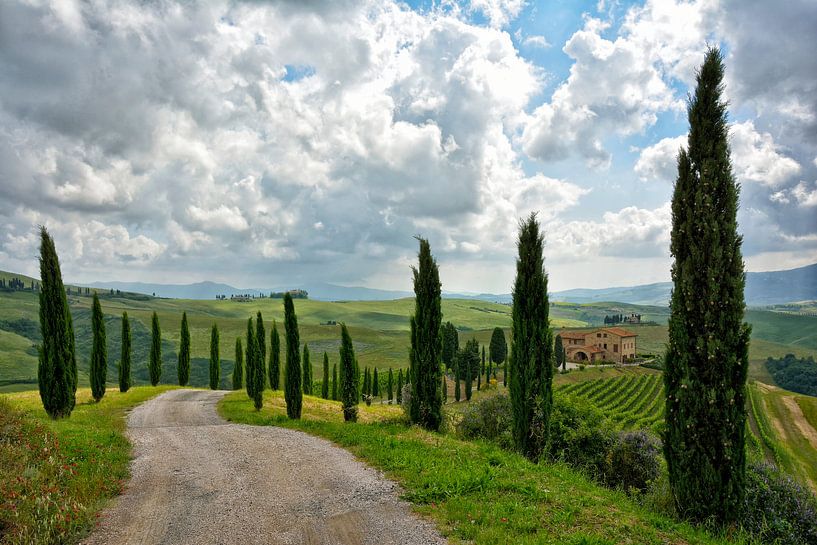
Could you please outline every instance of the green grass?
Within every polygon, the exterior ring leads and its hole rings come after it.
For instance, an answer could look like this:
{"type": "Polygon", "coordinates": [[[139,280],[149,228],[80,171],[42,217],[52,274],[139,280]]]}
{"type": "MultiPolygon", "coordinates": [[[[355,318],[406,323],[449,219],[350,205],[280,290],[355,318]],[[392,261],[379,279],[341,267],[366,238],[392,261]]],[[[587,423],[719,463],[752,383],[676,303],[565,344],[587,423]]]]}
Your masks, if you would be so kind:
{"type": "Polygon", "coordinates": [[[229,420],[256,425],[273,425],[296,429],[326,438],[349,450],[365,462],[383,471],[403,486],[405,498],[413,503],[418,512],[433,519],[451,543],[493,544],[497,543],[532,544],[607,544],[628,543],[651,544],[711,544],[732,542],[647,510],[623,493],[602,488],[574,470],[562,464],[534,464],[520,456],[483,442],[464,441],[447,434],[432,433],[402,424],[397,407],[382,406],[360,407],[364,423],[346,424],[342,422],[340,403],[304,397],[303,420],[287,420],[281,394],[267,391],[262,411],[255,412],[246,396],[240,392],[229,394],[219,405],[220,413],[229,420]]]}
{"type": "Polygon", "coordinates": [[[69,419],[51,420],[43,410],[37,391],[0,395],[0,510],[0,541],[4,544],[73,543],[93,528],[97,514],[108,499],[120,493],[129,474],[130,445],[123,433],[125,426],[123,416],[126,410],[168,389],[168,387],[137,387],[124,394],[109,389],[101,403],[93,403],[88,388],[77,391],[77,405],[69,419]]]}

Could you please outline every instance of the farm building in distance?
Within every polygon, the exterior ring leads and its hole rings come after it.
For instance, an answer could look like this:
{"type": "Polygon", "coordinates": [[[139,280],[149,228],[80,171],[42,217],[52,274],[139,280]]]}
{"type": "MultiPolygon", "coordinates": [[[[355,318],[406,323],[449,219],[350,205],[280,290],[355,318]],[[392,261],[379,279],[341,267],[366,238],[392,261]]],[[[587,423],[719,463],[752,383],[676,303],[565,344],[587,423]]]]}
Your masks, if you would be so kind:
{"type": "Polygon", "coordinates": [[[598,329],[579,331],[564,331],[560,333],[568,361],[580,363],[590,362],[590,363],[606,361],[621,363],[634,360],[636,356],[637,335],[621,327],[607,327],[598,329]]]}

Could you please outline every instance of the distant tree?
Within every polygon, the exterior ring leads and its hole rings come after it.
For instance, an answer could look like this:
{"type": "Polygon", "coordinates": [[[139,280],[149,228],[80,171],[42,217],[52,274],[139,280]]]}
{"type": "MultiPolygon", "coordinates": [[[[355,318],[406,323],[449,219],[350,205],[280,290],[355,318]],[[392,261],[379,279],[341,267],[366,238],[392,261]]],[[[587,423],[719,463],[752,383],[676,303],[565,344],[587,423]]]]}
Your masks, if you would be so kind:
{"type": "Polygon", "coordinates": [[[219,333],[217,324],[213,323],[211,330],[210,351],[209,374],[209,385],[212,390],[220,389],[220,366],[219,343],[219,333]]]}
{"type": "Polygon", "coordinates": [[[368,366],[364,370],[363,384],[362,389],[364,394],[364,398],[367,405],[371,405],[371,377],[368,366]]]}
{"type": "Polygon", "coordinates": [[[390,367],[389,369],[387,383],[387,399],[389,404],[392,404],[394,397],[394,392],[393,388],[394,386],[393,382],[394,380],[392,368],[390,367]]]}
{"type": "Polygon", "coordinates": [[[321,388],[321,397],[324,399],[329,399],[329,365],[328,356],[326,352],[324,352],[323,365],[323,372],[321,388]]]}
{"type": "Polygon", "coordinates": [[[338,394],[338,376],[337,363],[333,363],[332,380],[332,390],[331,399],[335,401],[339,401],[338,394]]]}
{"type": "Polygon", "coordinates": [[[270,386],[272,390],[278,390],[280,386],[280,337],[277,329],[277,325],[274,320],[271,333],[271,344],[270,363],[268,371],[269,375],[270,386]]]}
{"type": "Polygon", "coordinates": [[[247,366],[247,373],[246,380],[248,393],[254,404],[255,410],[260,410],[263,404],[263,393],[265,377],[256,331],[253,327],[252,318],[248,319],[247,341],[248,347],[246,356],[247,366]]]}
{"type": "Polygon", "coordinates": [[[490,354],[487,360],[487,361],[485,373],[485,379],[486,385],[490,385],[490,380],[492,372],[492,360],[490,354]]]}
{"type": "Polygon", "coordinates": [[[444,324],[442,332],[442,347],[441,358],[447,369],[452,367],[459,348],[458,333],[454,325],[449,321],[444,324]]]}
{"type": "Polygon", "coordinates": [[[189,380],[190,368],[190,333],[186,313],[185,311],[182,317],[180,339],[180,349],[178,357],[178,373],[179,385],[186,386],[189,380]]]}
{"type": "Polygon", "coordinates": [[[684,517],[699,521],[710,520],[729,524],[737,519],[744,504],[746,481],[746,388],[750,327],[744,320],[745,302],[744,298],[745,276],[741,249],[742,238],[737,229],[739,186],[732,172],[728,132],[727,103],[722,97],[724,70],[722,54],[718,48],[707,50],[704,62],[696,76],[697,87],[688,102],[689,129],[687,147],[680,150],[677,162],[678,173],[672,199],[671,253],[674,258],[671,274],[673,282],[670,304],[669,337],[665,360],[664,382],[666,398],[664,452],[667,463],[670,487],[677,511],[684,517]]]}
{"type": "Polygon", "coordinates": [[[265,367],[266,357],[266,333],[261,311],[257,311],[256,322],[256,336],[259,348],[260,362],[262,368],[265,367]]]}
{"type": "Polygon", "coordinates": [[[477,340],[472,338],[468,340],[464,348],[459,352],[461,369],[464,369],[464,379],[466,400],[470,400],[472,396],[474,369],[478,370],[476,374],[479,377],[479,368],[480,362],[479,345],[477,340]]]}
{"type": "Polygon", "coordinates": [[[402,400],[403,378],[403,373],[402,368],[398,370],[397,388],[396,393],[396,398],[397,404],[402,404],[402,400]]]}
{"type": "Polygon", "coordinates": [[[108,351],[105,330],[105,318],[102,314],[102,307],[99,303],[99,297],[94,293],[94,301],[91,307],[91,327],[94,339],[91,348],[91,393],[97,403],[105,394],[105,384],[108,373],[108,351]]]}
{"type": "Polygon", "coordinates": [[[285,398],[288,418],[300,420],[302,405],[300,346],[298,324],[293,301],[290,293],[284,293],[284,320],[286,340],[285,398]]]}
{"type": "Polygon", "coordinates": [[[565,356],[562,338],[559,334],[555,338],[555,346],[554,350],[555,354],[556,368],[562,367],[565,362],[565,356]]]}
{"type": "Polygon", "coordinates": [[[357,374],[355,362],[356,361],[353,344],[347,328],[345,324],[341,324],[340,370],[341,374],[341,392],[344,420],[354,422],[357,420],[357,404],[359,399],[357,374]]]}
{"type": "Polygon", "coordinates": [[[481,389],[481,378],[485,370],[485,348],[483,344],[482,349],[482,355],[480,367],[480,371],[477,376],[477,390],[480,391],[481,389]]]}
{"type": "Polygon", "coordinates": [[[121,341],[121,355],[119,365],[119,371],[118,375],[120,392],[124,393],[129,390],[131,383],[131,369],[132,337],[127,312],[123,312],[122,318],[121,341]]]}
{"type": "Polygon", "coordinates": [[[39,318],[42,343],[39,347],[38,378],[39,393],[45,410],[52,419],[69,417],[75,405],[75,395],[77,379],[75,348],[71,315],[61,275],[59,262],[54,243],[45,227],[41,227],[40,268],[41,287],[39,295],[39,318]]]}
{"type": "Polygon", "coordinates": [[[507,346],[505,336],[503,330],[497,326],[493,331],[489,347],[490,356],[493,363],[498,366],[504,362],[507,356],[507,346]]]}
{"type": "Polygon", "coordinates": [[[459,402],[461,398],[461,394],[459,374],[460,374],[459,362],[459,358],[455,358],[454,363],[454,373],[455,389],[454,387],[455,393],[455,401],[459,402]]]}
{"type": "Polygon", "coordinates": [[[553,347],[552,333],[549,327],[549,305],[547,289],[547,275],[544,268],[543,246],[544,242],[535,214],[531,214],[519,227],[517,270],[513,291],[512,324],[512,342],[509,374],[511,403],[513,411],[513,436],[516,448],[531,460],[538,460],[548,440],[552,405],[553,347]]]}
{"type": "Polygon", "coordinates": [[[244,379],[246,392],[249,398],[253,399],[255,391],[255,383],[253,379],[255,375],[255,367],[257,363],[255,359],[256,352],[255,351],[257,343],[256,331],[254,326],[252,317],[248,318],[245,342],[245,355],[244,359],[245,365],[245,374],[244,379]]]}
{"type": "Polygon", "coordinates": [[[149,373],[151,385],[155,386],[159,383],[162,373],[161,338],[161,333],[159,321],[157,313],[154,310],[151,321],[152,329],[151,348],[149,362],[149,373]]]}
{"type": "Polygon", "coordinates": [[[376,397],[380,397],[380,387],[379,383],[378,370],[376,366],[373,371],[373,375],[372,380],[373,384],[372,389],[372,395],[376,397]]]}
{"type": "Polygon", "coordinates": [[[312,395],[312,388],[313,384],[312,373],[312,368],[310,360],[310,353],[306,342],[303,349],[303,393],[307,395],[312,395]]]}
{"type": "Polygon", "coordinates": [[[420,246],[419,255],[419,266],[413,269],[415,300],[415,311],[410,322],[411,339],[410,360],[411,405],[409,413],[412,422],[430,430],[439,430],[442,421],[441,362],[442,341],[441,336],[442,315],[441,308],[441,286],[438,267],[431,253],[427,239],[418,238],[420,246]]]}
{"type": "Polygon", "coordinates": [[[237,336],[235,346],[235,360],[234,369],[232,377],[233,389],[235,390],[239,390],[243,388],[244,351],[242,345],[240,337],[237,336]]]}

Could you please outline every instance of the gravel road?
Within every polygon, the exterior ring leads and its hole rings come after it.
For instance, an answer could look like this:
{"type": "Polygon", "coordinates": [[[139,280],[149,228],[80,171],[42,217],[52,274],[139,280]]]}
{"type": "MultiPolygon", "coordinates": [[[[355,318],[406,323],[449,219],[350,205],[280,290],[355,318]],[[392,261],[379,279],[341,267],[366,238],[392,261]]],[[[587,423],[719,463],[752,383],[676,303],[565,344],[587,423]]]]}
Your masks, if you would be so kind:
{"type": "Polygon", "coordinates": [[[350,544],[406,545],[446,544],[431,524],[418,518],[398,496],[399,488],[379,472],[357,461],[351,454],[325,440],[292,430],[227,423],[218,416],[214,405],[227,391],[173,390],[147,402],[132,411],[128,419],[128,435],[134,447],[135,458],[131,466],[132,478],[125,492],[103,512],[100,525],[84,543],[89,544],[350,544]]]}

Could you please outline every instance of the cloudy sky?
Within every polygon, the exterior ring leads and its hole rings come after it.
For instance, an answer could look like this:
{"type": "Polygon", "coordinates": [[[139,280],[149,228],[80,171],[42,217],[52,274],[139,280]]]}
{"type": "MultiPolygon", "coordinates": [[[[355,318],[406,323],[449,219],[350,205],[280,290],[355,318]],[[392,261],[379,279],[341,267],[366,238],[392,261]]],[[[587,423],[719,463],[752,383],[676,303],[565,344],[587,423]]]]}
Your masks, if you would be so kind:
{"type": "Polygon", "coordinates": [[[428,237],[439,262],[444,290],[509,292],[513,274],[517,219],[537,210],[546,230],[546,262],[552,290],[669,280],[669,208],[677,149],[686,142],[686,98],[707,44],[722,46],[726,59],[733,165],[742,187],[740,221],[748,270],[784,269],[817,262],[817,4],[812,0],[763,1],[659,0],[645,2],[485,0],[401,3],[385,1],[234,2],[5,0],[0,5],[0,268],[37,275],[37,224],[46,225],[55,237],[66,277],[72,281],[127,280],[183,283],[209,279],[244,287],[293,286],[317,281],[410,290],[410,266],[416,255],[415,233],[428,237]]]}

